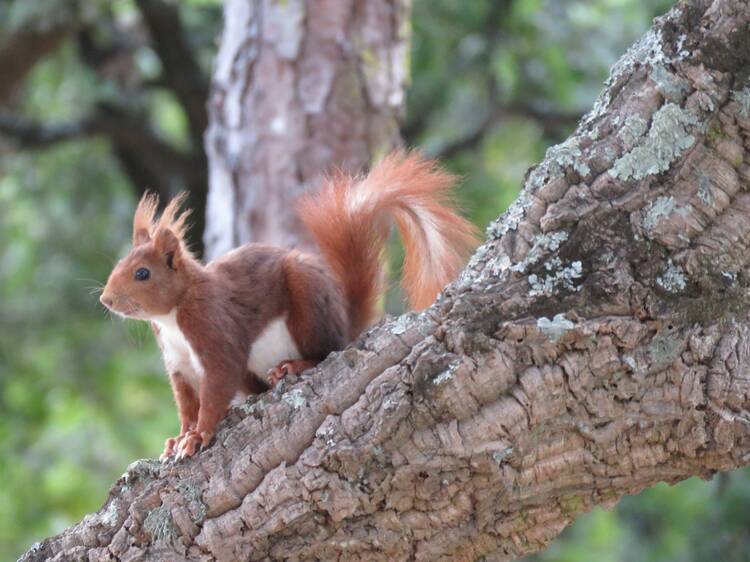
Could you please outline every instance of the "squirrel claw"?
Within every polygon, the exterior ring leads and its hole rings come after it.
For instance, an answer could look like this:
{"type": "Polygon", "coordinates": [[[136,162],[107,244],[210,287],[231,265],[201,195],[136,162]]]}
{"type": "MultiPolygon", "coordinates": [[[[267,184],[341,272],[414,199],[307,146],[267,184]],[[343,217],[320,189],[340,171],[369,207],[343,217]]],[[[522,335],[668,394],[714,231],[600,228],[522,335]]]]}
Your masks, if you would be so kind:
{"type": "Polygon", "coordinates": [[[267,376],[269,382],[272,387],[277,385],[279,381],[287,375],[290,374],[286,363],[282,363],[268,371],[267,376]]]}
{"type": "Polygon", "coordinates": [[[310,368],[314,367],[316,363],[308,360],[290,360],[281,362],[275,367],[271,369],[267,372],[267,379],[271,386],[275,386],[283,378],[288,375],[295,375],[301,373],[310,368]]]}
{"type": "Polygon", "coordinates": [[[169,438],[165,441],[165,446],[164,450],[158,459],[162,462],[166,462],[174,458],[179,449],[180,445],[184,439],[188,432],[187,431],[182,433],[175,437],[169,438]]]}
{"type": "Polygon", "coordinates": [[[175,450],[181,440],[183,436],[182,435],[166,439],[164,450],[158,459],[162,462],[166,462],[172,458],[175,454],[175,450]]]}
{"type": "Polygon", "coordinates": [[[189,430],[183,437],[177,446],[176,451],[176,459],[179,460],[195,455],[200,450],[207,448],[213,436],[207,432],[199,432],[195,430],[189,430]]]}

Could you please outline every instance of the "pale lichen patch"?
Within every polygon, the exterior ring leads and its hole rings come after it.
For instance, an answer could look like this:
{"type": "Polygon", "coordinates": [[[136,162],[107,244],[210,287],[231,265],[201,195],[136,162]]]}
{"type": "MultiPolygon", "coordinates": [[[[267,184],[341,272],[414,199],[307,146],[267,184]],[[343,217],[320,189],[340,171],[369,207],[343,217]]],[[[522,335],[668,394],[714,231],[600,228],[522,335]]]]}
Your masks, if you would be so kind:
{"type": "Polygon", "coordinates": [[[668,100],[673,102],[680,103],[684,100],[689,88],[687,81],[675,74],[669,72],[665,66],[661,64],[656,64],[653,67],[649,77],[656,85],[660,93],[668,100]]]}
{"type": "Polygon", "coordinates": [[[569,266],[563,267],[559,259],[555,258],[544,265],[548,270],[554,272],[542,279],[535,274],[529,275],[528,280],[531,287],[529,295],[534,296],[544,295],[549,296],[553,294],[555,290],[562,289],[574,291],[580,290],[580,287],[576,287],[575,280],[581,277],[582,273],[582,263],[579,261],[572,262],[569,266]]]}
{"type": "Polygon", "coordinates": [[[743,119],[747,119],[750,115],[750,86],[747,86],[743,89],[732,92],[732,99],[739,104],[740,108],[740,114],[743,119]]]}
{"type": "Polygon", "coordinates": [[[572,137],[562,143],[551,147],[546,152],[545,161],[549,163],[550,173],[556,176],[562,175],[562,168],[571,167],[582,176],[587,176],[590,172],[590,168],[586,163],[582,161],[582,152],[579,145],[579,141],[576,137],[572,137]]]}
{"type": "Polygon", "coordinates": [[[383,402],[383,408],[386,410],[392,410],[394,409],[398,406],[399,402],[399,398],[395,396],[388,396],[383,402]]]}
{"type": "Polygon", "coordinates": [[[637,364],[635,359],[632,355],[628,354],[624,354],[622,357],[623,362],[634,372],[637,372],[637,364]]]}
{"type": "Polygon", "coordinates": [[[316,437],[320,437],[326,442],[327,446],[331,447],[335,445],[335,441],[334,437],[336,434],[336,430],[334,424],[333,417],[326,420],[316,432],[316,437]]]}
{"type": "Polygon", "coordinates": [[[104,524],[110,527],[116,526],[118,522],[118,512],[117,501],[111,501],[106,510],[102,513],[100,517],[100,521],[104,524]]]}
{"type": "Polygon", "coordinates": [[[487,232],[487,236],[499,239],[509,231],[517,228],[524,216],[527,208],[531,206],[532,200],[527,190],[529,185],[537,183],[532,182],[532,178],[536,178],[535,169],[531,174],[526,188],[523,189],[517,198],[506,211],[503,215],[488,225],[487,232]]]}
{"type": "Polygon", "coordinates": [[[679,357],[682,349],[682,343],[676,339],[669,336],[660,334],[655,337],[647,347],[647,352],[651,360],[650,371],[658,371],[664,369],[679,357]]]}
{"type": "Polygon", "coordinates": [[[683,33],[678,38],[676,49],[679,57],[683,58],[690,55],[690,51],[684,48],[685,43],[687,39],[687,35],[683,33]]]}
{"type": "Polygon", "coordinates": [[[667,217],[673,212],[676,207],[676,203],[674,197],[670,196],[662,196],[651,202],[642,223],[644,229],[649,230],[653,229],[662,217],[663,218],[667,217]]]}
{"type": "Polygon", "coordinates": [[[625,53],[611,69],[608,84],[611,84],[622,76],[627,74],[632,66],[636,64],[641,65],[647,65],[655,66],[670,62],[664,53],[663,48],[663,43],[662,30],[657,28],[652,28],[625,53]]]}
{"type": "Polygon", "coordinates": [[[160,506],[149,512],[143,523],[144,530],[152,537],[154,541],[161,541],[171,543],[177,538],[178,534],[174,526],[170,508],[166,506],[160,506]]]}
{"type": "Polygon", "coordinates": [[[194,522],[198,522],[204,518],[207,512],[206,506],[202,498],[202,493],[201,488],[198,483],[193,480],[183,480],[177,486],[177,491],[185,497],[189,504],[192,512],[196,513],[194,522]]]}
{"type": "Polygon", "coordinates": [[[499,464],[500,464],[508,457],[514,453],[514,447],[508,447],[498,451],[493,452],[492,456],[494,461],[499,464]]]}
{"type": "Polygon", "coordinates": [[[445,370],[436,376],[431,382],[435,385],[439,385],[452,379],[455,375],[457,367],[457,364],[452,364],[445,370]]]}
{"type": "MultiPolygon", "coordinates": [[[[467,266],[464,270],[468,275],[465,281],[468,285],[474,282],[473,276],[477,270],[481,271],[478,280],[485,280],[489,277],[497,277],[507,270],[512,264],[508,255],[500,248],[496,248],[491,252],[487,250],[487,245],[479,248],[471,258],[467,266]]],[[[464,280],[462,275],[459,279],[464,280]]]]}
{"type": "Polygon", "coordinates": [[[617,160],[609,172],[610,176],[623,180],[639,180],[649,175],[661,173],[669,169],[670,165],[695,143],[696,139],[689,131],[700,123],[698,119],[691,113],[672,103],[667,103],[653,115],[651,126],[647,136],[630,151],[617,160]]]}
{"type": "Polygon", "coordinates": [[[611,68],[609,77],[606,83],[607,88],[598,96],[591,111],[583,117],[583,122],[588,123],[603,115],[612,102],[611,89],[621,78],[628,75],[634,66],[650,65],[655,66],[671,62],[665,55],[663,49],[663,40],[661,30],[652,28],[619,59],[611,68]]]}
{"type": "Polygon", "coordinates": [[[159,461],[152,459],[140,459],[131,463],[121,477],[125,482],[126,484],[143,477],[154,477],[159,475],[161,464],[159,461]]]}
{"type": "Polygon", "coordinates": [[[637,115],[629,115],[625,121],[623,127],[618,130],[617,135],[624,145],[627,150],[631,149],[639,139],[643,137],[648,128],[648,124],[644,119],[637,115]]]}
{"type": "Polygon", "coordinates": [[[512,263],[510,259],[506,254],[502,254],[493,258],[487,263],[488,269],[495,276],[499,275],[510,267],[512,263]]]}
{"type": "Polygon", "coordinates": [[[679,292],[685,289],[687,285],[687,278],[683,269],[678,265],[673,264],[671,259],[670,259],[663,275],[657,277],[656,281],[659,286],[670,292],[679,292]]]}
{"type": "Polygon", "coordinates": [[[696,97],[699,107],[704,111],[708,112],[712,112],[716,109],[716,105],[714,101],[708,93],[702,92],[697,92],[696,97]]]}
{"type": "Polygon", "coordinates": [[[564,231],[558,231],[554,232],[542,234],[535,237],[533,246],[524,259],[510,268],[513,271],[523,273],[531,266],[538,262],[544,255],[545,251],[555,251],[560,248],[561,243],[568,239],[568,233],[564,231]]]}
{"type": "Polygon", "coordinates": [[[540,317],[537,321],[537,326],[541,332],[545,334],[552,342],[555,342],[565,335],[570,330],[575,329],[575,323],[567,319],[563,313],[558,313],[552,320],[545,317],[540,317]]]}
{"type": "Polygon", "coordinates": [[[714,199],[711,191],[712,183],[711,176],[704,170],[696,166],[694,169],[694,173],[696,174],[698,186],[697,195],[700,200],[705,204],[709,206],[712,204],[714,199]]]}
{"type": "Polygon", "coordinates": [[[646,212],[642,222],[642,226],[646,232],[652,231],[659,223],[661,219],[666,218],[676,212],[682,216],[686,216],[689,212],[688,209],[678,206],[673,196],[662,196],[651,202],[646,212]]]}
{"type": "Polygon", "coordinates": [[[261,412],[265,409],[266,405],[265,401],[262,399],[254,401],[248,401],[244,402],[235,408],[244,414],[253,414],[261,412]]]}
{"type": "Polygon", "coordinates": [[[397,335],[403,335],[406,331],[408,327],[408,322],[409,318],[405,315],[401,315],[392,323],[390,329],[392,334],[397,335]]]}
{"type": "Polygon", "coordinates": [[[307,401],[302,390],[297,388],[290,391],[282,395],[282,400],[291,406],[295,409],[301,408],[307,405],[307,401]]]}

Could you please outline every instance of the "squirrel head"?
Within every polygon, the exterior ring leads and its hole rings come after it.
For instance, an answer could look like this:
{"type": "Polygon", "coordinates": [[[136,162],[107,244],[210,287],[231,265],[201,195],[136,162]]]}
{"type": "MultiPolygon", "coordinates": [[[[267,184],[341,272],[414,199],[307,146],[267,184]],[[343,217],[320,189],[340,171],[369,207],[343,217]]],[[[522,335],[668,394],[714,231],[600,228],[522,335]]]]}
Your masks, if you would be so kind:
{"type": "Polygon", "coordinates": [[[190,270],[194,268],[197,262],[188,249],[184,241],[189,211],[178,212],[185,198],[184,192],[171,200],[158,220],[154,220],[159,201],[155,194],[147,193],[141,199],[134,214],[132,250],[117,263],[110,275],[100,298],[103,305],[121,316],[138,319],[148,320],[156,316],[167,314],[178,306],[189,284],[190,270]]]}

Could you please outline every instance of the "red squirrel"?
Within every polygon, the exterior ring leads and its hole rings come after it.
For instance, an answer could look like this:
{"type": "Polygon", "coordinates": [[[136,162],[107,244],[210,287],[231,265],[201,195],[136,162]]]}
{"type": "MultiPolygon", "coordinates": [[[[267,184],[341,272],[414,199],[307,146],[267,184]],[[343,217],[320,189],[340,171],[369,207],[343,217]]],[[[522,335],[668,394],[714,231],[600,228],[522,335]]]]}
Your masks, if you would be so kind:
{"type": "Polygon", "coordinates": [[[124,317],[149,321],[159,344],[172,386],[180,421],[180,435],[167,440],[161,459],[188,457],[211,442],[216,426],[230,406],[243,402],[249,394],[261,392],[288,374],[297,374],[319,363],[332,351],[341,350],[377,318],[377,301],[383,291],[381,255],[387,242],[391,221],[396,223],[406,248],[402,283],[412,309],[425,308],[458,273],[466,253],[476,244],[475,228],[452,209],[449,196],[455,178],[415,152],[395,152],[384,158],[367,176],[336,175],[327,180],[319,192],[302,197],[296,211],[318,245],[321,256],[272,245],[252,243],[237,248],[204,266],[192,255],[184,240],[189,212],[179,212],[185,194],[172,200],[157,220],[158,197],[146,193],[140,201],[134,215],[132,249],[112,270],[100,300],[107,308],[124,317]]]}

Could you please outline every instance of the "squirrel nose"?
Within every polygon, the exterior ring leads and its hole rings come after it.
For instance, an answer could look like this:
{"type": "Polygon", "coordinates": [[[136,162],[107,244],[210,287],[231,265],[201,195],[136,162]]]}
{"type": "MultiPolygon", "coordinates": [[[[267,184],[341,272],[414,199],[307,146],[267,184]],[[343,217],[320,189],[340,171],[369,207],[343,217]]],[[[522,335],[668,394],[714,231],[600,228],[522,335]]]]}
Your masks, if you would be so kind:
{"type": "Polygon", "coordinates": [[[100,298],[100,302],[107,308],[111,308],[113,304],[113,300],[110,296],[102,294],[100,298]]]}

